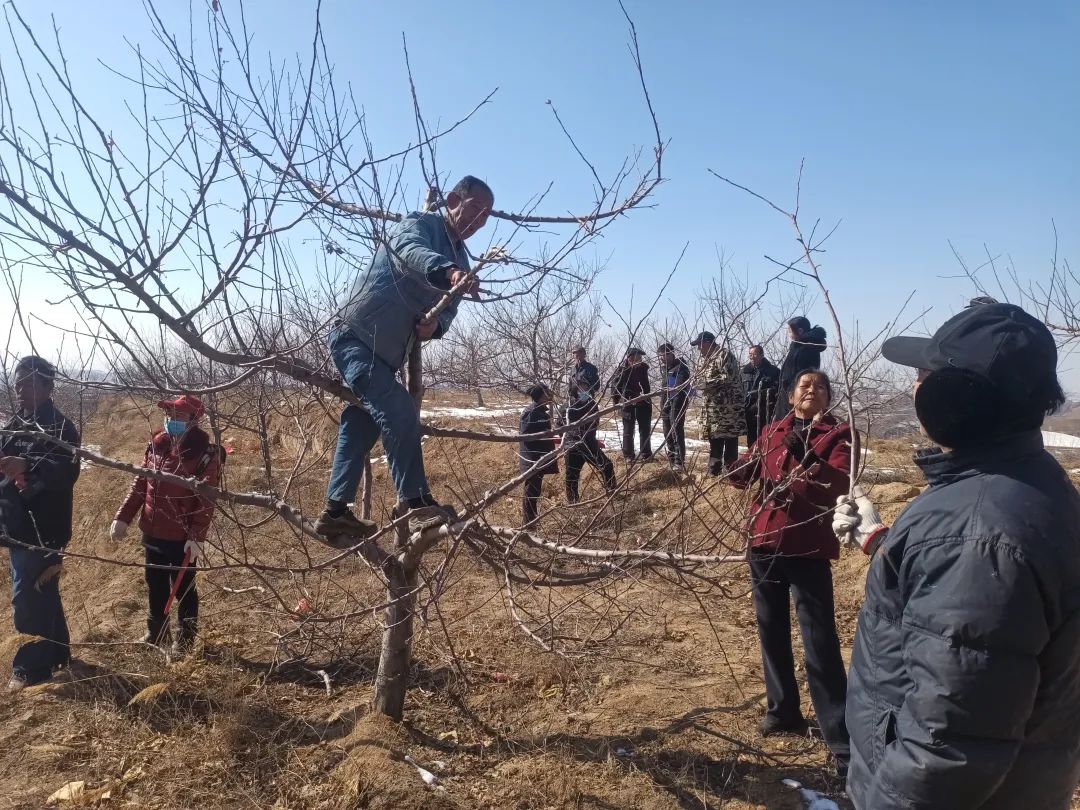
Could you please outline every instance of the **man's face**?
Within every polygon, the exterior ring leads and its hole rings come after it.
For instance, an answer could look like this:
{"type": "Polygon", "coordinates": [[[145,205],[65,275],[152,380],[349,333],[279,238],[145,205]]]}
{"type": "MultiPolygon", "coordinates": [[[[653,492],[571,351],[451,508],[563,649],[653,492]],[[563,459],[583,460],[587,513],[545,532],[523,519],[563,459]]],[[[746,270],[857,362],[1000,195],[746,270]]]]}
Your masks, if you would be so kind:
{"type": "Polygon", "coordinates": [[[493,205],[492,196],[479,189],[476,194],[464,198],[453,192],[447,196],[447,220],[460,239],[465,241],[485,226],[493,205]]]}
{"type": "Polygon", "coordinates": [[[791,341],[796,342],[801,340],[803,335],[802,330],[789,326],[789,336],[791,341]]]}
{"type": "Polygon", "coordinates": [[[763,360],[763,352],[759,349],[754,347],[749,350],[749,360],[752,365],[756,367],[760,366],[763,360]]]}
{"type": "Polygon", "coordinates": [[[32,411],[49,399],[53,386],[52,382],[42,377],[39,373],[31,371],[27,372],[17,373],[15,384],[16,397],[21,408],[27,411],[32,411]]]}
{"type": "Polygon", "coordinates": [[[671,366],[675,364],[675,355],[673,351],[669,350],[664,350],[666,351],[660,353],[660,357],[665,366],[671,366]]]}
{"type": "Polygon", "coordinates": [[[586,355],[584,351],[577,351],[572,354],[574,359],[575,363],[580,364],[585,361],[586,355]]]}
{"type": "Polygon", "coordinates": [[[704,357],[708,355],[712,351],[714,344],[712,341],[707,341],[703,340],[698,343],[698,349],[701,356],[704,357]]]}

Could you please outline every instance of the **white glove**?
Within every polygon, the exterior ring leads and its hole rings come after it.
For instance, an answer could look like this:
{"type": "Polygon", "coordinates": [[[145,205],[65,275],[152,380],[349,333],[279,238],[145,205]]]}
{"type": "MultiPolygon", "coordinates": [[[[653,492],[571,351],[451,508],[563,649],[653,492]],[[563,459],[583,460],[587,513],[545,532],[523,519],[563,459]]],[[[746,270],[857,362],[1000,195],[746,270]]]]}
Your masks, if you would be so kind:
{"type": "Polygon", "coordinates": [[[111,541],[118,542],[123,540],[129,527],[128,523],[114,519],[110,527],[109,534],[111,541]]]}
{"type": "Polygon", "coordinates": [[[202,551],[202,544],[194,539],[190,539],[186,541],[184,548],[185,554],[188,555],[189,564],[193,564],[200,558],[202,551]]]}
{"type": "Polygon", "coordinates": [[[873,503],[869,500],[861,486],[855,486],[849,495],[838,497],[832,525],[834,533],[840,541],[859,547],[865,554],[872,555],[883,538],[887,528],[883,523],[873,503]]]}

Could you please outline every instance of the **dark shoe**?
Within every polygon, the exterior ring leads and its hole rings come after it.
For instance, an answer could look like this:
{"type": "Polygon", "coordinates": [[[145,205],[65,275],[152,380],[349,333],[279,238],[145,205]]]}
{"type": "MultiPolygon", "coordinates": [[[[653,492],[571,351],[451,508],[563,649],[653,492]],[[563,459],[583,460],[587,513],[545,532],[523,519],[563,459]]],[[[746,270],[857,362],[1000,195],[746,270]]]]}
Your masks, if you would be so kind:
{"type": "Polygon", "coordinates": [[[379,527],[377,523],[356,517],[350,510],[346,509],[342,514],[333,517],[325,510],[315,523],[315,531],[327,539],[331,545],[337,548],[349,548],[357,544],[354,540],[369,538],[378,532],[379,527]]]}
{"type": "Polygon", "coordinates": [[[147,623],[147,631],[141,639],[142,643],[157,646],[163,648],[167,647],[171,644],[172,638],[167,617],[159,619],[155,618],[148,618],[147,623]]]}
{"type": "Polygon", "coordinates": [[[783,721],[772,715],[767,715],[759,722],[759,731],[762,737],[777,735],[805,736],[808,732],[809,728],[807,721],[802,717],[792,721],[783,721]]]}
{"type": "Polygon", "coordinates": [[[847,760],[835,759],[833,761],[833,772],[836,778],[846,782],[849,767],[849,763],[847,760]]]}

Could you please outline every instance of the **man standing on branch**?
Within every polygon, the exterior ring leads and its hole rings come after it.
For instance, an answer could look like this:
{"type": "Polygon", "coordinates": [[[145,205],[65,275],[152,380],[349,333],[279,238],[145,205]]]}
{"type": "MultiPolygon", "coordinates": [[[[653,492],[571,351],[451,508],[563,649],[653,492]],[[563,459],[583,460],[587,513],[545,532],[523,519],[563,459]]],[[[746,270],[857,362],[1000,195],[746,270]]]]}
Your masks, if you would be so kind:
{"type": "Polygon", "coordinates": [[[745,397],[740,370],[734,354],[726,348],[718,346],[714,334],[704,330],[690,344],[698,348],[703,361],[702,382],[703,398],[702,427],[703,435],[709,444],[708,475],[719,475],[738,458],[738,437],[746,432],[744,405],[745,397]]]}
{"type": "Polygon", "coordinates": [[[689,393],[690,369],[684,360],[676,355],[673,344],[665,343],[658,347],[662,384],[660,403],[665,440],[669,464],[674,472],[683,473],[686,453],[685,432],[685,422],[689,393]]]}
{"type": "Polygon", "coordinates": [[[846,789],[858,810],[1011,810],[1015,808],[1068,809],[1080,775],[1080,496],[1056,460],[1042,449],[1041,424],[1065,399],[1056,375],[1057,351],[1051,332],[1038,320],[1013,304],[973,303],[929,338],[899,337],[884,342],[885,358],[918,370],[914,404],[923,433],[939,445],[915,456],[930,486],[908,506],[890,530],[884,527],[873,504],[858,490],[838,502],[833,528],[872,555],[852,656],[846,715],[851,737],[851,764],[846,789]]]}
{"type": "Polygon", "coordinates": [[[570,374],[569,394],[571,402],[575,399],[576,395],[580,392],[587,394],[590,398],[595,398],[601,388],[601,382],[597,367],[586,359],[586,352],[585,347],[576,347],[572,354],[574,361],[570,374]]]}
{"type": "MultiPolygon", "coordinates": [[[[453,508],[439,504],[433,498],[425,475],[418,413],[412,398],[396,377],[414,341],[443,337],[458,311],[456,299],[433,321],[424,320],[427,312],[452,288],[468,278],[470,267],[465,241],[484,226],[494,203],[492,190],[476,177],[466,176],[448,193],[444,211],[409,214],[377,250],[366,270],[356,279],[329,338],[330,353],[343,379],[364,405],[347,404],[341,416],[337,447],[324,511],[316,523],[316,531],[330,539],[372,536],[378,524],[357,518],[347,507],[354,500],[364,467],[364,459],[381,436],[399,502],[391,514],[395,518],[408,514],[410,532],[457,518],[453,508]]],[[[474,280],[465,292],[476,295],[480,289],[474,280]]]]}
{"type": "Polygon", "coordinates": [[[748,447],[753,446],[765,425],[771,421],[775,406],[779,381],[780,370],[765,358],[763,349],[759,344],[749,348],[749,361],[742,369],[743,382],[746,392],[746,401],[747,443],[748,447]]]}
{"type": "Polygon", "coordinates": [[[69,451],[47,440],[50,436],[77,447],[81,439],[75,426],[55,406],[51,398],[57,370],[47,361],[36,356],[26,356],[16,364],[14,384],[18,410],[4,426],[0,444],[0,543],[9,547],[11,568],[13,621],[16,632],[37,638],[22,644],[14,656],[10,692],[50,680],[55,669],[65,666],[70,661],[69,634],[59,588],[63,550],[72,537],[73,488],[80,472],[79,460],[69,451]]]}
{"type": "Polygon", "coordinates": [[[821,356],[826,348],[826,331],[820,326],[811,327],[811,322],[804,316],[798,316],[790,319],[787,323],[790,341],[788,352],[780,368],[779,377],[779,387],[774,415],[772,421],[778,421],[784,418],[790,411],[789,399],[793,389],[796,377],[804,370],[820,369],[821,363],[821,356]]]}
{"type": "Polygon", "coordinates": [[[644,361],[645,353],[641,348],[632,347],[627,351],[624,363],[611,385],[614,404],[624,403],[622,409],[622,450],[624,459],[628,462],[635,461],[634,432],[636,426],[640,439],[640,460],[646,461],[652,458],[651,439],[651,429],[652,407],[651,400],[646,399],[636,402],[631,401],[650,392],[648,365],[644,361]]]}

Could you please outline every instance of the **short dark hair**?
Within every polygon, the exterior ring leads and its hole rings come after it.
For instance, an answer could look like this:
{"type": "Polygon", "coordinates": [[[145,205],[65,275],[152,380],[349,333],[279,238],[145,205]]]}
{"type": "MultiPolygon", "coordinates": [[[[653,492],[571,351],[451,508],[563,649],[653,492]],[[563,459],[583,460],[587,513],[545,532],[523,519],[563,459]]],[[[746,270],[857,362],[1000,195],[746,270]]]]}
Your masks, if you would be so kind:
{"type": "Polygon", "coordinates": [[[832,404],[833,392],[829,375],[820,369],[808,368],[797,373],[793,381],[791,392],[797,388],[802,378],[808,375],[813,375],[818,377],[826,389],[828,396],[828,404],[832,404]]]}
{"type": "Polygon", "coordinates": [[[804,316],[795,316],[787,321],[787,326],[799,332],[809,331],[811,328],[811,323],[809,319],[804,316]]]}
{"type": "Polygon", "coordinates": [[[762,346],[758,344],[754,344],[749,347],[749,351],[755,350],[755,349],[762,353],[764,356],[764,350],[762,346]]]}
{"type": "Polygon", "coordinates": [[[35,374],[51,384],[55,382],[55,377],[57,372],[55,366],[45,359],[35,355],[31,355],[21,358],[17,363],[15,369],[15,375],[17,380],[20,376],[26,376],[31,374],[35,374]]]}
{"type": "Polygon", "coordinates": [[[535,402],[539,402],[543,396],[552,394],[551,393],[550,389],[544,384],[537,383],[528,388],[526,392],[529,397],[535,402]]]}
{"type": "Polygon", "coordinates": [[[479,190],[486,193],[494,203],[494,194],[488,184],[476,177],[471,175],[464,175],[457,183],[450,192],[464,198],[475,196],[479,190]]]}

